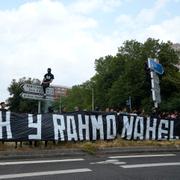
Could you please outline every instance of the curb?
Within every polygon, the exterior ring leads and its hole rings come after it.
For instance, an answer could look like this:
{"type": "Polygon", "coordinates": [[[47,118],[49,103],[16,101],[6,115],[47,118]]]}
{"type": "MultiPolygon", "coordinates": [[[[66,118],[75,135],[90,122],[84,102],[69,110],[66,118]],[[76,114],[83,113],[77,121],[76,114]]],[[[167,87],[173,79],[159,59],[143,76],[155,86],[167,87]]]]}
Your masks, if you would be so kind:
{"type": "Polygon", "coordinates": [[[149,146],[147,147],[125,147],[111,148],[107,148],[103,149],[103,148],[97,151],[99,152],[96,153],[105,154],[114,154],[118,153],[119,154],[136,153],[144,153],[149,152],[147,153],[162,152],[180,152],[180,147],[159,147],[149,146]]]}
{"type": "MultiPolygon", "coordinates": [[[[23,159],[27,159],[48,158],[57,158],[71,156],[86,156],[90,155],[89,153],[79,149],[56,149],[42,150],[38,149],[40,150],[23,151],[25,152],[19,151],[10,151],[0,152],[0,160],[4,160],[23,159]]],[[[180,152],[180,147],[156,147],[150,146],[152,147],[121,147],[105,148],[101,148],[94,152],[93,155],[97,155],[98,156],[108,154],[118,154],[137,153],[147,153],[163,152],[161,153],[168,152],[180,152]]]]}

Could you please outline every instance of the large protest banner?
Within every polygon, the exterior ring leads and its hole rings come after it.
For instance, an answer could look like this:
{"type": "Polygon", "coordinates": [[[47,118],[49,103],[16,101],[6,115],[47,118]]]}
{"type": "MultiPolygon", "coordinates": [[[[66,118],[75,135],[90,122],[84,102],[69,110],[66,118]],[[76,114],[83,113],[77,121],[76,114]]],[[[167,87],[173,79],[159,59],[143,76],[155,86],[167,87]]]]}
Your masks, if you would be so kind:
{"type": "Polygon", "coordinates": [[[42,140],[73,141],[85,141],[106,140],[110,140],[114,139],[118,137],[130,140],[174,140],[180,138],[180,120],[178,119],[171,120],[155,118],[151,117],[133,116],[114,113],[94,112],[75,112],[60,114],[51,113],[43,114],[21,114],[13,113],[8,111],[4,112],[0,111],[0,140],[7,141],[19,141],[38,140],[42,140]]]}

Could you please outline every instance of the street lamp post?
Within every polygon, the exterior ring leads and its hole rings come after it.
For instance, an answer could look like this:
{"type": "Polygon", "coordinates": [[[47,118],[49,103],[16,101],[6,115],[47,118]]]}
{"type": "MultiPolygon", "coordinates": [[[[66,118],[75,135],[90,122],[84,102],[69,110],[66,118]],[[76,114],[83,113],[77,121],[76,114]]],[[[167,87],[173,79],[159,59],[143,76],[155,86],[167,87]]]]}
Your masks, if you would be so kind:
{"type": "Polygon", "coordinates": [[[94,111],[94,89],[92,87],[92,111],[94,111]]]}
{"type": "Polygon", "coordinates": [[[59,108],[60,114],[62,111],[62,103],[61,94],[60,96],[60,100],[59,104],[60,102],[59,108]]]}

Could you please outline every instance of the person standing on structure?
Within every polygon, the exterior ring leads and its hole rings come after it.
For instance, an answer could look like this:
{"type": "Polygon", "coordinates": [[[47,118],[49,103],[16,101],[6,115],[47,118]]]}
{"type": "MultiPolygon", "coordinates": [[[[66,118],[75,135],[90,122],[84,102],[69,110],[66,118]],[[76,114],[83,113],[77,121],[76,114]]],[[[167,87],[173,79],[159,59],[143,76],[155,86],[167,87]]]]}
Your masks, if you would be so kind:
{"type": "Polygon", "coordinates": [[[50,82],[51,84],[54,78],[54,76],[51,72],[51,68],[49,68],[48,67],[47,72],[44,76],[44,78],[41,85],[42,85],[43,89],[44,97],[46,97],[46,88],[50,86],[50,82]]]}

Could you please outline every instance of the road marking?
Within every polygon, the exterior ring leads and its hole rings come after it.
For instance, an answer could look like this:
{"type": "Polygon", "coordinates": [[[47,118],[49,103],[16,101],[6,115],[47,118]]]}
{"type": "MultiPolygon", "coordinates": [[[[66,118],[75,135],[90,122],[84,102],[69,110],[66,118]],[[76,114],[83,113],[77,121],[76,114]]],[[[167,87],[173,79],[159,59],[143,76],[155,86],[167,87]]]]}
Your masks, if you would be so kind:
{"type": "Polygon", "coordinates": [[[126,168],[137,168],[152,167],[167,166],[179,166],[180,164],[180,162],[171,162],[169,163],[155,163],[141,164],[126,165],[123,165],[119,167],[126,168]]]}
{"type": "Polygon", "coordinates": [[[126,164],[126,162],[114,162],[111,164],[118,165],[126,164]]]}
{"type": "Polygon", "coordinates": [[[80,159],[68,159],[54,160],[46,160],[32,161],[23,161],[9,162],[2,162],[1,161],[0,166],[10,165],[14,165],[29,164],[35,164],[46,163],[50,163],[65,162],[72,162],[77,161],[81,161],[85,160],[82,158],[78,158],[80,159]]]}
{"type": "Polygon", "coordinates": [[[0,175],[0,179],[4,179],[19,178],[26,177],[41,176],[53,175],[64,174],[76,173],[89,172],[93,170],[87,168],[83,168],[81,169],[70,169],[66,170],[52,171],[38,172],[26,173],[12,174],[4,175],[0,175]]]}
{"type": "Polygon", "coordinates": [[[119,165],[126,164],[126,162],[119,162],[119,161],[115,159],[113,160],[108,160],[96,162],[92,162],[89,164],[110,164],[119,165]]]}
{"type": "Polygon", "coordinates": [[[106,161],[93,162],[89,163],[92,164],[108,164],[119,161],[117,160],[104,160],[106,161]]]}
{"type": "Polygon", "coordinates": [[[136,158],[151,157],[163,157],[176,156],[176,154],[152,154],[150,155],[136,155],[122,156],[112,156],[108,158],[113,159],[129,158],[136,158]]]}

